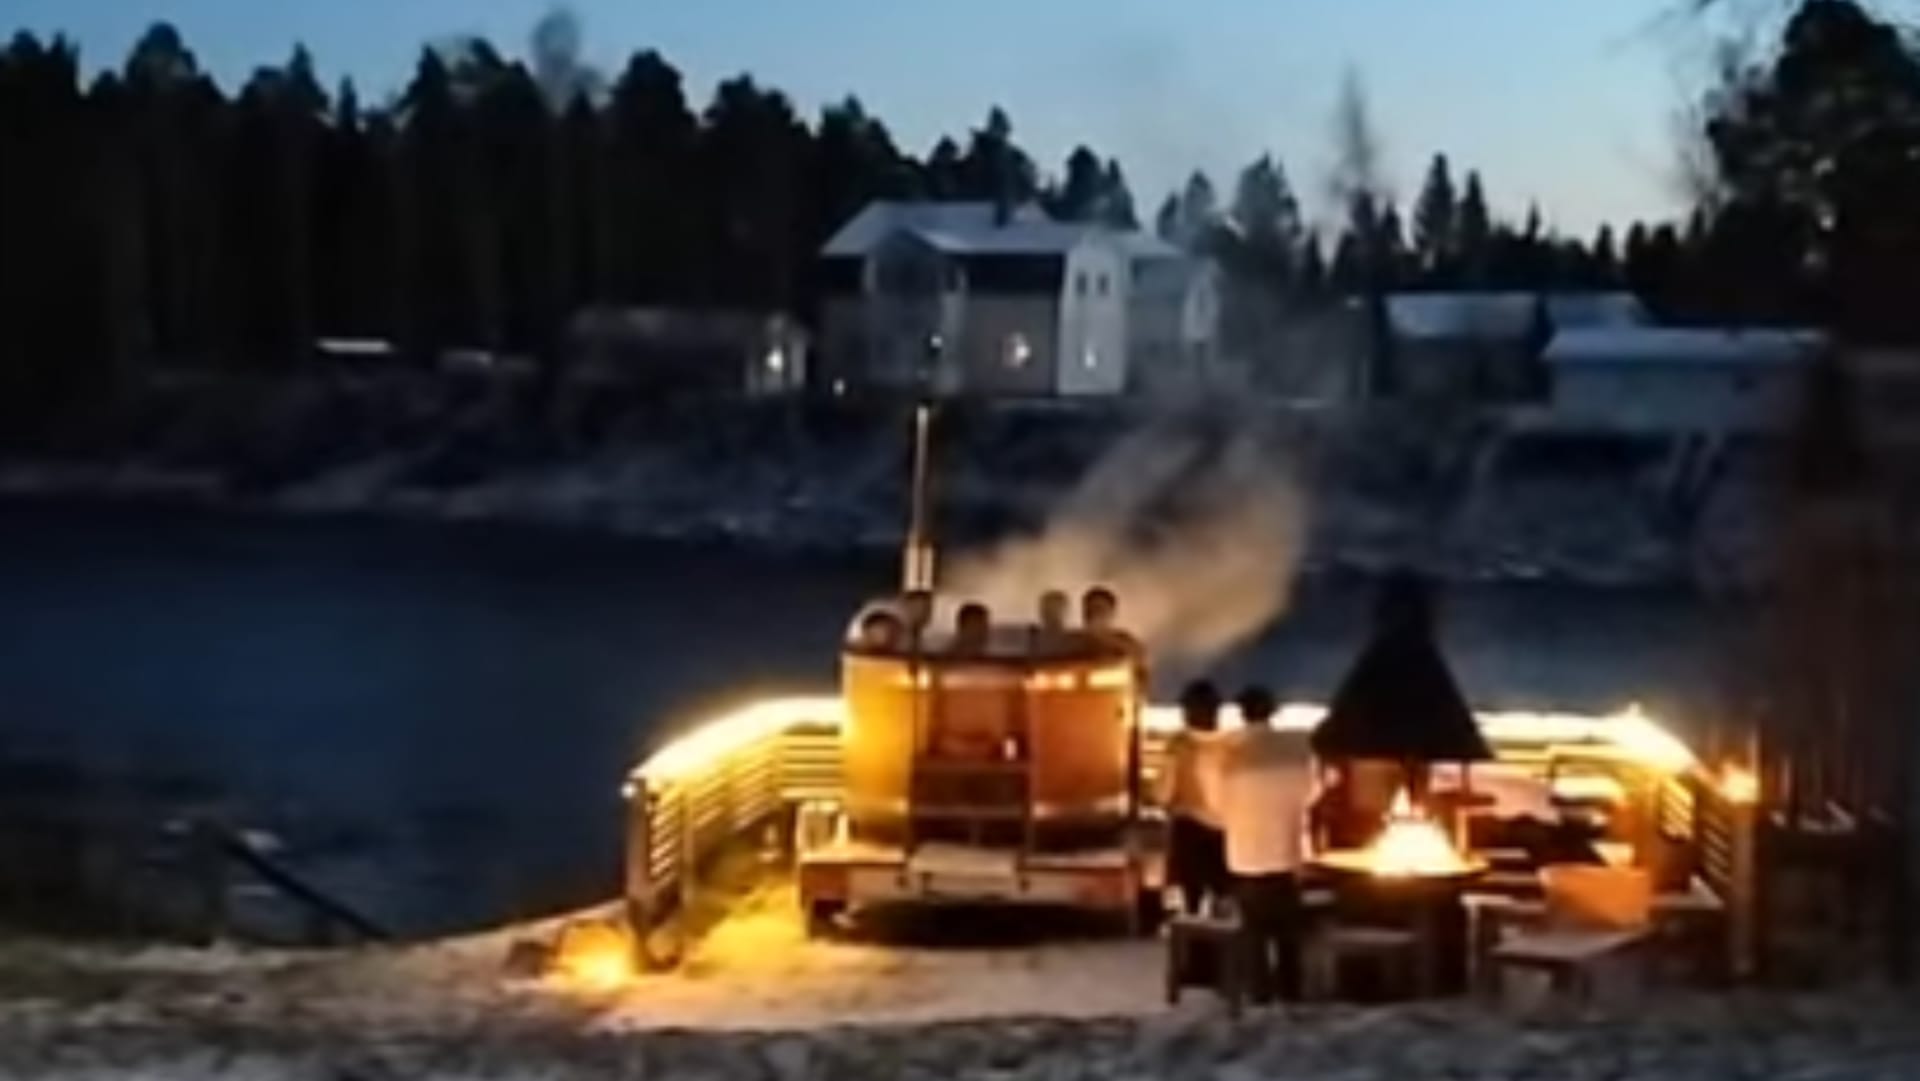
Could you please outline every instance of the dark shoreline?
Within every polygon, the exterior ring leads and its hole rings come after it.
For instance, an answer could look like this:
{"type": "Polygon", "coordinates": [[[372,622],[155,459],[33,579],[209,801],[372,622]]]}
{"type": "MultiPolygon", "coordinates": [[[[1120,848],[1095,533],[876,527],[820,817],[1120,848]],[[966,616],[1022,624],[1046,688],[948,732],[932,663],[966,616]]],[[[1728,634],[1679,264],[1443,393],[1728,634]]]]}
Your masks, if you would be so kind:
{"type": "MultiPolygon", "coordinates": [[[[698,521],[644,525],[592,515],[571,518],[532,514],[463,514],[424,504],[434,493],[422,493],[422,503],[393,499],[354,506],[318,508],[290,507],[269,499],[202,492],[64,488],[26,491],[0,489],[0,510],[114,516],[160,515],[213,522],[272,523],[311,523],[319,527],[422,527],[503,537],[562,537],[577,541],[640,544],[661,550],[743,555],[783,562],[882,563],[898,559],[898,537],[836,535],[814,528],[784,534],[732,527],[710,515],[698,521]]],[[[1739,601],[1758,591],[1756,587],[1721,584],[1710,587],[1685,574],[1644,575],[1568,574],[1537,568],[1503,571],[1496,567],[1461,573],[1455,568],[1428,566],[1424,570],[1448,585],[1597,590],[1630,595],[1636,593],[1680,594],[1709,601],[1739,601]]],[[[1302,561],[1295,578],[1300,583],[1350,585],[1375,581],[1403,564],[1371,554],[1309,553],[1302,561]]],[[[990,547],[1008,536],[968,537],[953,544],[959,548],[990,547]]]]}

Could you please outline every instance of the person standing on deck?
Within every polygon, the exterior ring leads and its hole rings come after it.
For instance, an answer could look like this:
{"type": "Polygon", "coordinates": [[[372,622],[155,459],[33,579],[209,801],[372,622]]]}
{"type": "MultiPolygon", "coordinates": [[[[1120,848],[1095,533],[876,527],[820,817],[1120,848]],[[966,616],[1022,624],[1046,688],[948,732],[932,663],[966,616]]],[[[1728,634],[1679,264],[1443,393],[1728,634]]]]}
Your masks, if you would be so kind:
{"type": "Polygon", "coordinates": [[[1304,734],[1280,733],[1271,726],[1277,702],[1266,688],[1252,685],[1237,698],[1244,724],[1241,730],[1227,735],[1222,755],[1222,808],[1227,866],[1233,877],[1235,896],[1250,957],[1250,990],[1255,1003],[1299,999],[1302,979],[1302,919],[1299,874],[1302,865],[1312,785],[1311,757],[1304,734]]]}
{"type": "Polygon", "coordinates": [[[1201,679],[1186,686],[1181,698],[1184,728],[1169,738],[1155,796],[1169,816],[1168,877],[1179,893],[1181,911],[1197,915],[1224,898],[1229,885],[1220,815],[1218,760],[1221,746],[1217,720],[1222,698],[1212,683],[1201,679]]]}

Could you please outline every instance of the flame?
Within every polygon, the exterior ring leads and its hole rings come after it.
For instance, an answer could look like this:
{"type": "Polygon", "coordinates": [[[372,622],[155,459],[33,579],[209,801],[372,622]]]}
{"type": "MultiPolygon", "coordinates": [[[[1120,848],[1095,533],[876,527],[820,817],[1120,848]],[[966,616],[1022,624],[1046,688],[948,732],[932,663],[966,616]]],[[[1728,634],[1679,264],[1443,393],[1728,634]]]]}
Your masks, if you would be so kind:
{"type": "Polygon", "coordinates": [[[1367,850],[1372,873],[1379,876],[1396,878],[1455,875],[1469,870],[1470,866],[1456,849],[1440,825],[1426,817],[1415,813],[1406,790],[1402,788],[1396,795],[1384,828],[1367,850]]]}

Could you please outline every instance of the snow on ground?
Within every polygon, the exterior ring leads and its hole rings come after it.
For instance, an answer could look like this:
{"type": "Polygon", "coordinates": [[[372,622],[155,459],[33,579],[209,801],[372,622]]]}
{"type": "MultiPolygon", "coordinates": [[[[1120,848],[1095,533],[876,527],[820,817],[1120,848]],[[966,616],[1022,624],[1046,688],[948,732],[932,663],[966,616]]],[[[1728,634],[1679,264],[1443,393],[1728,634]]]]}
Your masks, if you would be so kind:
{"type": "Polygon", "coordinates": [[[1065,941],[1033,943],[982,927],[985,945],[884,945],[870,941],[811,941],[806,938],[792,897],[780,889],[759,893],[703,939],[676,973],[645,977],[610,1001],[599,1023],[610,1029],[693,1027],[803,1028],[834,1024],[891,1024],[1017,1016],[1097,1017],[1151,1014],[1163,1009],[1159,943],[1115,937],[1073,937],[1065,941]]]}
{"type": "Polygon", "coordinates": [[[982,934],[988,945],[950,942],[893,948],[870,942],[808,942],[778,893],[760,893],[713,930],[677,973],[646,976],[613,993],[506,980],[501,963],[521,929],[425,946],[323,954],[94,948],[0,940],[0,1078],[463,1079],[497,1078],[832,1079],[1276,1078],[1488,1078],[1909,1079],[1920,1076],[1920,1033],[1914,1001],[1867,991],[1818,995],[1671,995],[1579,1009],[1562,1004],[1522,1009],[1472,1002],[1366,1008],[1330,1004],[1250,1013],[1235,1023],[1204,993],[1171,1010],[1161,1003],[1156,944],[1082,937],[1023,946],[1016,935],[982,934]]]}

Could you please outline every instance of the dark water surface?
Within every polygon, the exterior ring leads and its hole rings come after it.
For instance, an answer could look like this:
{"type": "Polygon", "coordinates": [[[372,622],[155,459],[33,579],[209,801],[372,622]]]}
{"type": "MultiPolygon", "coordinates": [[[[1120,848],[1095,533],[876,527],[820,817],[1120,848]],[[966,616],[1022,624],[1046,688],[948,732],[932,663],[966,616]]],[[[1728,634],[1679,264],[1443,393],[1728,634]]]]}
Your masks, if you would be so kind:
{"type": "MultiPolygon", "coordinates": [[[[621,776],[660,732],[757,693],[832,689],[836,638],[859,599],[890,584],[892,561],[803,559],[736,550],[669,547],[589,535],[493,527],[247,518],[142,510],[0,506],[0,754],[155,783],[286,837],[300,866],[383,921],[417,934],[457,929],[611,895],[618,878],[621,776]]],[[[1635,698],[1682,721],[1711,702],[1716,671],[1714,616],[1685,595],[1478,586],[1448,595],[1445,639],[1469,693],[1480,705],[1615,708],[1635,698]]],[[[1294,694],[1321,697],[1359,643],[1368,595],[1353,583],[1304,586],[1286,620],[1218,671],[1229,682],[1256,675],[1294,694]]]]}

